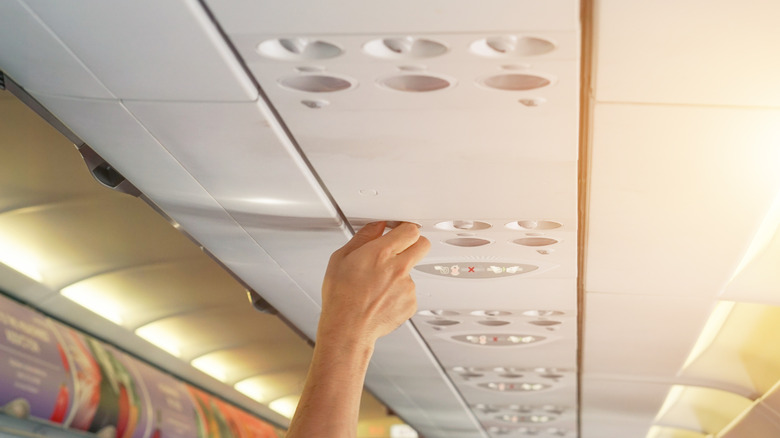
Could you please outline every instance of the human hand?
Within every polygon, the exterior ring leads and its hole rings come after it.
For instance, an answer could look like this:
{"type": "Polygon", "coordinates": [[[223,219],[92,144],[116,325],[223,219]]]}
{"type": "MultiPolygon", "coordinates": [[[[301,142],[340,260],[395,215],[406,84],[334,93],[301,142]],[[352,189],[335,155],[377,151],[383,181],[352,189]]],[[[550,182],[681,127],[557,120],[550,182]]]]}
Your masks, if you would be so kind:
{"type": "Polygon", "coordinates": [[[331,256],[323,284],[323,309],[318,332],[318,339],[343,339],[349,342],[361,342],[372,346],[378,338],[389,333],[413,316],[416,311],[415,285],[409,273],[413,266],[427,254],[430,248],[430,241],[421,236],[417,225],[404,222],[383,236],[385,222],[374,222],[363,227],[350,241],[331,256]]]}

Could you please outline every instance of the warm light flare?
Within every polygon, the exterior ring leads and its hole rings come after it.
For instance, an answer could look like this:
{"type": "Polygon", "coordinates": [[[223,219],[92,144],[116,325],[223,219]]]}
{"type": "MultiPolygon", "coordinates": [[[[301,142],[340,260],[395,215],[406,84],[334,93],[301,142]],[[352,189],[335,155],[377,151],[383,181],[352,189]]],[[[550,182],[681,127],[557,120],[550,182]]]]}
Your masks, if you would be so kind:
{"type": "Polygon", "coordinates": [[[29,251],[29,246],[24,244],[18,240],[15,236],[9,235],[11,233],[4,233],[0,235],[0,263],[4,264],[18,272],[38,282],[43,282],[43,276],[41,272],[41,260],[34,254],[29,251]]]}
{"type": "MultiPolygon", "coordinates": [[[[730,278],[730,282],[734,280],[743,270],[748,264],[754,260],[757,255],[763,251],[772,240],[775,234],[780,231],[780,188],[779,186],[774,200],[751,242],[746,252],[737,268],[730,278]]],[[[780,168],[780,161],[777,166],[780,168]]],[[[780,145],[777,146],[780,150],[780,145]]]]}
{"type": "Polygon", "coordinates": [[[176,335],[160,327],[154,323],[140,327],[135,330],[135,334],[151,343],[161,349],[176,357],[181,357],[181,343],[176,335]]]}
{"type": "Polygon", "coordinates": [[[266,401],[265,390],[262,384],[255,378],[250,378],[237,382],[234,386],[234,388],[245,395],[254,400],[261,403],[265,403],[266,401]]]}
{"type": "Polygon", "coordinates": [[[730,314],[735,306],[735,302],[727,301],[720,301],[712,312],[688,357],[683,365],[683,369],[687,368],[693,362],[705,351],[709,348],[723,327],[730,314]]]}
{"type": "Polygon", "coordinates": [[[87,282],[79,282],[64,288],[60,291],[61,295],[104,318],[118,325],[122,325],[123,319],[121,313],[122,305],[108,295],[101,289],[97,289],[87,282]]]}
{"type": "Polygon", "coordinates": [[[684,391],[685,386],[679,385],[673,385],[670,389],[664,402],[655,419],[656,422],[667,413],[680,399],[684,391]]]}
{"type": "Polygon", "coordinates": [[[269,408],[280,414],[290,419],[292,419],[298,404],[300,396],[295,395],[291,396],[287,396],[273,401],[268,404],[269,408]]]}
{"type": "Polygon", "coordinates": [[[191,361],[191,365],[212,377],[218,380],[227,383],[227,367],[225,363],[211,355],[205,355],[194,359],[191,361]]]}

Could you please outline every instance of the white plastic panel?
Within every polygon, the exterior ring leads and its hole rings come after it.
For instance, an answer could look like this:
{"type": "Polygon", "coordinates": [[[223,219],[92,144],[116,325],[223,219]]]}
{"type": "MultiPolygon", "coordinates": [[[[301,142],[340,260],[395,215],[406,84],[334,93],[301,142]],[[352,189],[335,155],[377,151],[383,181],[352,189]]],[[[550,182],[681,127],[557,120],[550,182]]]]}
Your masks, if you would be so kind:
{"type": "Polygon", "coordinates": [[[444,371],[437,366],[419,366],[423,364],[435,360],[422,340],[410,323],[406,323],[398,329],[378,341],[366,379],[366,386],[401,417],[412,424],[418,432],[424,436],[441,437],[456,436],[480,438],[485,437],[473,415],[469,412],[459,396],[451,396],[456,392],[444,376],[444,371]],[[443,384],[451,393],[446,395],[442,390],[443,384]],[[412,346],[421,346],[424,348],[412,348],[412,346]]]}
{"type": "Polygon", "coordinates": [[[643,106],[602,104],[597,106],[595,113],[591,175],[586,283],[586,290],[598,292],[673,295],[684,294],[689,297],[714,298],[733,274],[775,196],[778,178],[777,167],[780,151],[776,146],[780,136],[780,111],[764,111],[745,109],[643,106]]]}
{"type": "Polygon", "coordinates": [[[647,2],[630,2],[619,0],[605,0],[597,2],[597,71],[595,88],[598,101],[776,107],[780,106],[780,92],[776,80],[780,65],[776,49],[780,42],[776,24],[780,11],[780,4],[772,1],[752,0],[738,2],[698,0],[647,2]]]}
{"type": "Polygon", "coordinates": [[[582,432],[579,438],[630,437],[644,438],[662,404],[671,385],[658,383],[636,382],[591,378],[586,375],[582,382],[582,432]]]}
{"type": "Polygon", "coordinates": [[[308,229],[319,221],[319,228],[337,228],[332,209],[326,206],[303,175],[299,178],[288,178],[291,174],[302,173],[291,153],[280,147],[280,142],[255,103],[214,103],[150,102],[134,101],[125,103],[126,107],[177,160],[223,207],[237,215],[252,215],[261,223],[265,220],[270,228],[294,228],[298,219],[297,228],[308,229]],[[286,184],[278,184],[283,179],[286,184]]]}
{"type": "Polygon", "coordinates": [[[347,240],[348,235],[334,209],[295,151],[288,150],[283,147],[255,103],[182,103],[126,102],[126,106],[151,133],[225,210],[284,269],[294,278],[315,301],[319,302],[321,281],[330,254],[347,240]]]}
{"type": "MultiPolygon", "coordinates": [[[[97,0],[82,0],[77,3],[54,3],[36,0],[23,0],[68,47],[102,82],[116,96],[123,99],[218,101],[253,101],[257,96],[256,90],[197,0],[162,2],[150,0],[114,2],[108,3],[97,0]]],[[[56,88],[48,88],[47,93],[67,94],[56,88]]]]}
{"type": "MultiPolygon", "coordinates": [[[[539,58],[484,58],[470,51],[469,46],[491,34],[425,35],[451,48],[438,58],[378,60],[366,51],[365,45],[389,35],[333,36],[325,40],[344,50],[340,58],[292,61],[265,58],[256,52],[256,45],[279,35],[259,34],[236,36],[239,50],[344,211],[352,217],[378,216],[395,219],[432,219],[442,217],[454,218],[478,214],[482,217],[510,217],[519,213],[517,205],[523,205],[522,213],[533,216],[574,217],[576,201],[576,183],[578,88],[577,38],[574,32],[547,36],[561,44],[555,50],[539,58]],[[551,78],[551,85],[528,91],[493,90],[478,84],[488,76],[499,75],[536,74],[551,78]],[[451,87],[431,92],[405,92],[388,89],[381,82],[389,78],[413,78],[430,74],[450,82],[451,87]],[[328,75],[350,81],[352,89],[334,92],[304,92],[287,88],[282,83],[290,78],[314,81],[328,75]],[[520,100],[544,99],[539,106],[525,106],[520,100]],[[306,103],[319,103],[323,108],[310,108],[306,103]],[[402,184],[397,175],[404,173],[402,184]]],[[[425,84],[407,84],[412,89],[425,84]]]]}
{"type": "Polygon", "coordinates": [[[710,313],[710,300],[687,297],[645,296],[613,294],[587,293],[585,307],[587,316],[584,329],[585,337],[584,370],[587,376],[600,377],[611,376],[644,380],[657,380],[671,382],[685,361],[710,313]]]}
{"type": "Polygon", "coordinates": [[[112,94],[50,30],[21,0],[5,0],[0,6],[0,14],[4,23],[0,27],[0,68],[9,76],[19,82],[22,86],[31,91],[97,98],[113,98],[112,94]]]}
{"type": "Polygon", "coordinates": [[[287,1],[282,4],[257,2],[249,0],[232,1],[226,0],[211,0],[207,2],[229,34],[236,34],[262,31],[286,34],[357,33],[386,32],[395,34],[413,32],[458,32],[481,31],[485,29],[570,30],[577,27],[579,18],[578,4],[577,0],[554,0],[541,3],[535,0],[500,0],[478,3],[461,0],[435,0],[422,3],[411,0],[406,0],[385,4],[368,3],[356,0],[333,3],[312,4],[304,0],[287,1]]]}

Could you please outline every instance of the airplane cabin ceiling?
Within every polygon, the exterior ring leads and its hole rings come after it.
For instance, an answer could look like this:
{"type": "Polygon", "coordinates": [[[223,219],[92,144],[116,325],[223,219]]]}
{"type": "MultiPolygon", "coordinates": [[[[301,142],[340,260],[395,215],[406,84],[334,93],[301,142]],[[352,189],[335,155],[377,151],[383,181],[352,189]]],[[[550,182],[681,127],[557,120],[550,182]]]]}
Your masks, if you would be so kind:
{"type": "Polygon", "coordinates": [[[777,389],[780,359],[765,347],[777,342],[780,197],[780,98],[776,80],[779,6],[771,2],[568,0],[343,2],[184,0],[174,2],[81,0],[53,4],[38,0],[0,0],[0,69],[19,86],[143,193],[142,199],[110,192],[91,181],[72,145],[2,93],[4,150],[0,223],[4,245],[38,263],[26,272],[19,255],[1,260],[2,287],[37,308],[111,342],[283,427],[288,420],[267,406],[273,401],[295,401],[315,337],[320,304],[320,284],[330,253],[371,220],[414,221],[433,244],[429,256],[415,268],[419,313],[379,342],[368,372],[361,430],[388,421],[383,405],[427,438],[523,436],[599,438],[775,436],[780,428],[777,389]],[[299,333],[290,332],[279,317],[258,313],[246,301],[247,287],[266,299],[299,333]],[[38,280],[19,278],[10,267],[38,280]]]}

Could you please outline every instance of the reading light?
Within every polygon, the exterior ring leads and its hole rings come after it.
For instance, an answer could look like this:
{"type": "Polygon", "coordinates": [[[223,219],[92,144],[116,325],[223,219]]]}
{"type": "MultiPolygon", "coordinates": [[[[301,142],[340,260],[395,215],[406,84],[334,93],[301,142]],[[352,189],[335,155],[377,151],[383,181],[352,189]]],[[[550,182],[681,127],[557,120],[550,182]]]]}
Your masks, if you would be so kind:
{"type": "Polygon", "coordinates": [[[151,343],[161,349],[176,357],[181,357],[181,344],[177,337],[154,323],[150,323],[135,330],[135,334],[151,343]]]}
{"type": "Polygon", "coordinates": [[[122,324],[123,320],[121,316],[121,304],[110,297],[101,290],[97,289],[87,282],[79,282],[61,289],[60,294],[79,305],[112,322],[118,325],[122,324]]]}

